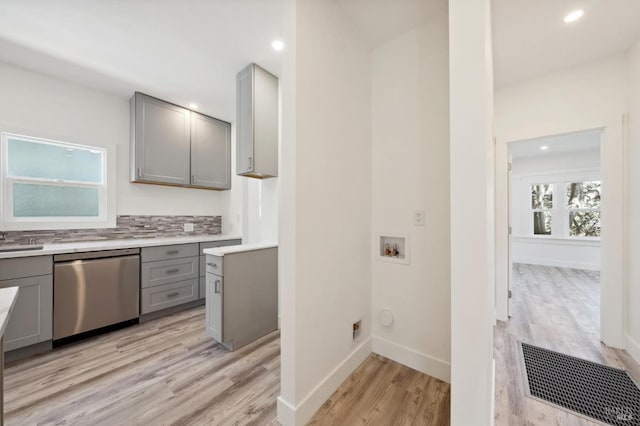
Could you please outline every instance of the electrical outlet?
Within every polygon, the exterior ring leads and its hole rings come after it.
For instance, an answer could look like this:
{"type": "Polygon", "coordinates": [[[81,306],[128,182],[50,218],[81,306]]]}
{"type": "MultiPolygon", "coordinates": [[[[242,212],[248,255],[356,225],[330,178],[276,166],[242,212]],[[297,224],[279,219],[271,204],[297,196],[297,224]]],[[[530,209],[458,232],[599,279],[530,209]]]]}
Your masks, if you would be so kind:
{"type": "Polygon", "coordinates": [[[194,230],[194,224],[192,223],[184,223],[184,232],[193,232],[194,230]]]}
{"type": "Polygon", "coordinates": [[[425,214],[424,209],[417,209],[419,210],[414,210],[413,215],[413,222],[415,226],[424,226],[425,224],[425,214]]]}
{"type": "Polygon", "coordinates": [[[362,320],[358,320],[358,321],[353,323],[352,328],[353,341],[357,343],[359,340],[359,339],[361,332],[361,324],[362,320]]]}

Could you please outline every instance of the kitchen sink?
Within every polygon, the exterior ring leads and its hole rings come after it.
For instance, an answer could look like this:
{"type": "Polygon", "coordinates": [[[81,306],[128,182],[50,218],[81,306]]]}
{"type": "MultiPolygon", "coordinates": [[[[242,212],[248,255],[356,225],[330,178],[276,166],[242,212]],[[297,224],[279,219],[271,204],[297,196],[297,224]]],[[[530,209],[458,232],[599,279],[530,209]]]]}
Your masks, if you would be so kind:
{"type": "Polygon", "coordinates": [[[0,253],[13,252],[22,251],[26,251],[39,250],[43,249],[43,245],[36,245],[30,244],[32,245],[20,245],[10,246],[0,247],[0,253]]]}

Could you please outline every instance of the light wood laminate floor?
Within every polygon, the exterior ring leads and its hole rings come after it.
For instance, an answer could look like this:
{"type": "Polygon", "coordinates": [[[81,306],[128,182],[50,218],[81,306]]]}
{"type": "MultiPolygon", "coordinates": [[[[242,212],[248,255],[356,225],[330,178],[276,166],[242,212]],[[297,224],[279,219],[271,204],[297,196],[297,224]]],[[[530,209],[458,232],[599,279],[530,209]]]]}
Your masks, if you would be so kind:
{"type": "Polygon", "coordinates": [[[494,354],[496,362],[496,425],[593,425],[597,424],[578,416],[525,396],[518,345],[520,341],[630,371],[636,380],[640,380],[640,368],[625,351],[610,348],[599,342],[599,318],[600,278],[598,272],[514,263],[513,295],[511,317],[508,322],[499,322],[494,330],[494,354]]]}
{"type": "MultiPolygon", "coordinates": [[[[204,308],[200,307],[107,334],[8,365],[5,377],[5,420],[7,425],[49,425],[54,424],[77,425],[276,425],[276,399],[280,391],[280,346],[279,332],[275,332],[235,352],[230,352],[204,335],[204,308]]],[[[345,382],[318,412],[311,423],[315,425],[449,425],[449,385],[373,353],[345,382]]]]}
{"type": "Polygon", "coordinates": [[[450,386],[446,383],[378,355],[372,353],[334,393],[317,412],[309,423],[309,426],[332,425],[339,426],[362,425],[415,425],[428,426],[432,425],[447,426],[450,422],[450,386]]]}
{"type": "Polygon", "coordinates": [[[262,425],[275,423],[277,397],[280,391],[280,333],[275,332],[235,352],[230,352],[204,335],[204,307],[194,309],[107,334],[8,366],[5,378],[5,420],[8,425],[60,424],[75,425],[148,425],[225,424],[262,425]]]}

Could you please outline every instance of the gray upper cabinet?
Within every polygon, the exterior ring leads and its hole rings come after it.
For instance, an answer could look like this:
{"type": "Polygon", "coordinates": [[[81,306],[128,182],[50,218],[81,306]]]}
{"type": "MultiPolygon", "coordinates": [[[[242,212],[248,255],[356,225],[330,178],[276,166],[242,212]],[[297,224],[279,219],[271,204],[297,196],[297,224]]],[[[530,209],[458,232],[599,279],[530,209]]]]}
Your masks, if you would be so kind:
{"type": "Polygon", "coordinates": [[[278,78],[255,64],[251,64],[237,75],[237,175],[259,178],[277,177],[278,173],[278,78]]]}
{"type": "Polygon", "coordinates": [[[136,182],[222,190],[231,188],[231,124],[140,93],[135,93],[131,100],[131,181],[136,182]]]}
{"type": "Polygon", "coordinates": [[[231,124],[226,122],[197,113],[191,112],[191,184],[196,187],[222,189],[231,189],[231,124]]]}
{"type": "Polygon", "coordinates": [[[131,152],[132,156],[132,181],[176,185],[190,185],[190,111],[186,109],[137,92],[132,99],[131,111],[133,115],[131,152]]]}

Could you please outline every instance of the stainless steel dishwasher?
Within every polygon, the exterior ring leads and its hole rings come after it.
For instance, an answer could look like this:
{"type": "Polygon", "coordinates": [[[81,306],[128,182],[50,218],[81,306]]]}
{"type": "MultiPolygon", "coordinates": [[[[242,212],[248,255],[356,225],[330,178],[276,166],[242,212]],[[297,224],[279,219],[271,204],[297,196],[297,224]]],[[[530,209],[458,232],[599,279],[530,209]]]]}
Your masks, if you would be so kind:
{"type": "Polygon", "coordinates": [[[116,324],[130,322],[139,318],[140,259],[138,248],[54,255],[54,276],[53,337],[54,343],[64,343],[72,337],[116,324]]]}

